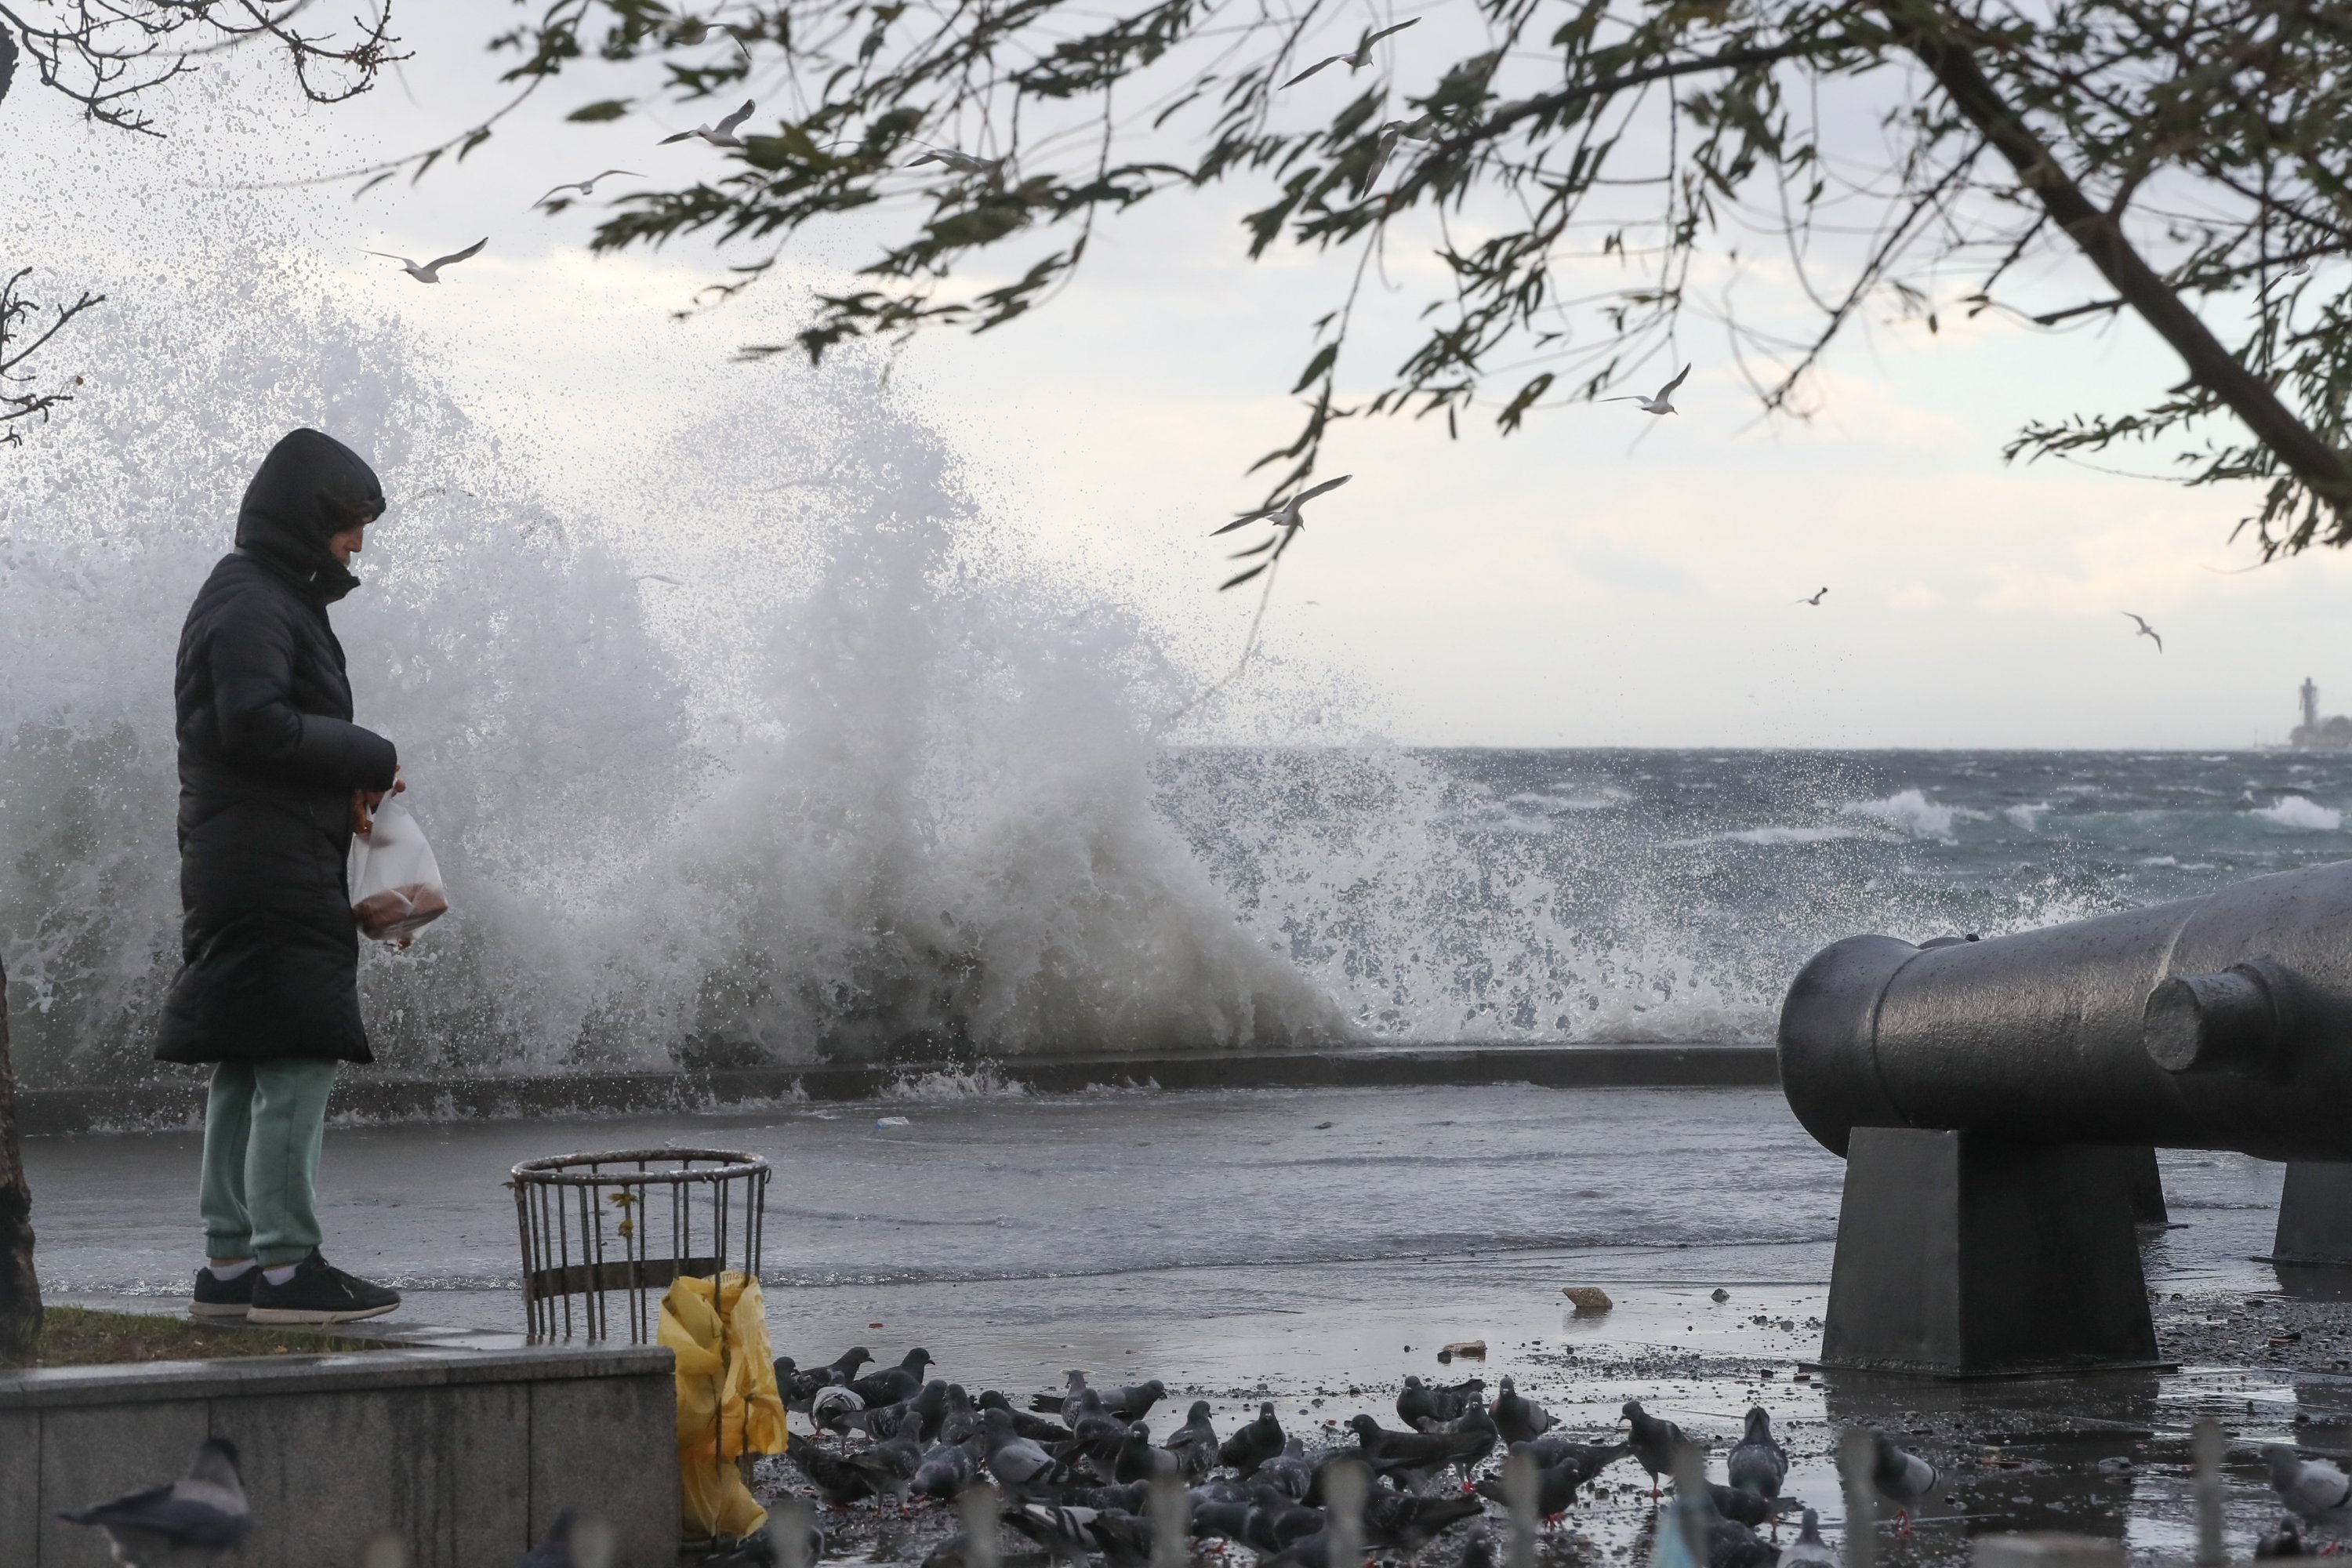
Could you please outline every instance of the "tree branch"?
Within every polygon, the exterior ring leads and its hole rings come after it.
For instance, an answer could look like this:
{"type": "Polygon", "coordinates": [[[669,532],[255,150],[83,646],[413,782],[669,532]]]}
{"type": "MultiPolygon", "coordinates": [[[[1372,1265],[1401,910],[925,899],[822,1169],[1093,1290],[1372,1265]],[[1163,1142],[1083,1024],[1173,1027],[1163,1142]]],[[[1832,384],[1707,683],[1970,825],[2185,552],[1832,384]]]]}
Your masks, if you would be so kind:
{"type": "Polygon", "coordinates": [[[2021,182],[2127,303],[2179,354],[2193,381],[2221,399],[2301,482],[2336,513],[2336,540],[2352,533],[2352,468],[2279,399],[2273,388],[2228,351],[2198,316],[2135,249],[2114,218],[2092,202],[1998,89],[1932,0],[1884,0],[1882,10],[1953,104],[2011,164],[2021,182]]]}

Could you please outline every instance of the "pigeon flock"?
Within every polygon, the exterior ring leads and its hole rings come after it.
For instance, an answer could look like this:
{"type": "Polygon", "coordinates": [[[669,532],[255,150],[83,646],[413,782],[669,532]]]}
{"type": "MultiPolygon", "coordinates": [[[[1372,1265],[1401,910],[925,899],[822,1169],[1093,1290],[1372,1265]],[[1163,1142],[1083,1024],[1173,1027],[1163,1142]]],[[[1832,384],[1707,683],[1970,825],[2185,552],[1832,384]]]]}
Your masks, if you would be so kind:
{"type": "MultiPolygon", "coordinates": [[[[1622,1436],[1586,1441],[1559,1431],[1558,1419],[1507,1376],[1440,1384],[1408,1376],[1394,1399],[1395,1426],[1366,1411],[1308,1440],[1284,1428],[1270,1400],[1229,1433],[1216,1430],[1208,1401],[1192,1400],[1181,1420],[1158,1436],[1149,1418],[1171,1396],[1160,1379],[1100,1389],[1073,1370],[1064,1389],[1017,1404],[995,1389],[978,1394],[932,1375],[929,1352],[915,1348],[896,1365],[865,1373],[873,1354],[861,1345],[818,1367],[779,1357],[775,1374],[788,1409],[808,1416],[818,1436],[793,1442],[786,1455],[829,1509],[896,1511],[953,1504],[978,1482],[994,1484],[1001,1521],[1058,1565],[1138,1568],[1152,1560],[1154,1537],[1167,1513],[1153,1488],[1179,1488],[1189,1550],[1246,1551],[1265,1568],[1337,1568],[1331,1547],[1345,1537],[1370,1557],[1414,1559],[1438,1538],[1456,1531],[1471,1568],[1493,1562],[1487,1504],[1510,1515],[1514,1500],[1550,1529],[1610,1466],[1628,1458],[1648,1475],[1655,1500],[1681,1458],[1705,1453],[1678,1426],[1630,1401],[1622,1407],[1622,1436]],[[1504,1464],[1526,1457],[1529,1495],[1516,1500],[1504,1464]],[[1353,1524],[1338,1515],[1349,1492],[1361,1500],[1353,1524]]],[[[1838,1559],[1819,1533],[1819,1515],[1782,1491],[1790,1460],[1765,1409],[1754,1407],[1726,1463],[1729,1485],[1712,1483],[1696,1504],[1706,1525],[1706,1568],[1832,1568],[1838,1559]],[[1801,1510],[1805,1528],[1785,1549],[1765,1539],[1801,1510]]],[[[1876,1433],[1874,1480],[1900,1520],[1937,1483],[1937,1468],[1876,1433]]],[[[971,1546],[960,1534],[930,1552],[926,1568],[958,1568],[971,1546]]]]}
{"type": "MultiPolygon", "coordinates": [[[[1408,1375],[1394,1400],[1395,1426],[1364,1411],[1315,1443],[1284,1428],[1270,1400],[1229,1433],[1216,1430],[1207,1400],[1192,1400],[1182,1420],[1157,1438],[1149,1419],[1171,1394],[1159,1378],[1100,1390],[1074,1370],[1062,1392],[1035,1394],[1024,1404],[935,1378],[924,1349],[867,1373],[873,1354],[861,1345],[814,1369],[780,1356],[773,1370],[786,1407],[809,1418],[819,1436],[793,1438],[785,1456],[832,1510],[955,1508],[978,1483],[992,1484],[999,1520],[1059,1568],[1147,1568],[1163,1521],[1183,1528],[1186,1555],[1246,1551],[1262,1568],[1352,1568],[1358,1558],[1414,1562],[1438,1539],[1458,1533],[1465,1568],[1496,1568],[1487,1505],[1550,1530],[1610,1467],[1627,1458],[1648,1477],[1654,1503],[1675,1474],[1703,1475],[1706,1447],[1632,1399],[1606,1440],[1580,1440],[1508,1376],[1438,1384],[1408,1375]]],[[[58,1513],[61,1520],[100,1530],[123,1568],[210,1568],[243,1547],[257,1529],[233,1442],[205,1440],[181,1479],[58,1513]]],[[[1816,1510],[1784,1491],[1791,1460],[1765,1408],[1752,1406],[1725,1461],[1727,1479],[1680,1501],[1704,1545],[1703,1568],[1839,1568],[1816,1510]],[[1795,1539],[1777,1544],[1784,1519],[1801,1519],[1795,1539]]],[[[2283,1515],[2256,1544],[2259,1558],[2335,1554],[2352,1535],[2352,1479],[2333,1461],[2274,1445],[2262,1451],[2283,1515]]],[[[825,1556],[826,1532],[780,1506],[762,1533],[704,1559],[704,1568],[810,1568],[825,1556]]],[[[1869,1485],[1903,1531],[1944,1479],[1937,1466],[1870,1429],[1869,1485]]],[[[604,1523],[567,1507],[512,1568],[614,1568],[614,1533],[604,1523]]],[[[963,1568],[972,1543],[958,1534],[928,1553],[923,1568],[963,1568]]],[[[364,1549],[366,1568],[405,1568],[405,1547],[384,1536],[364,1549]]]]}

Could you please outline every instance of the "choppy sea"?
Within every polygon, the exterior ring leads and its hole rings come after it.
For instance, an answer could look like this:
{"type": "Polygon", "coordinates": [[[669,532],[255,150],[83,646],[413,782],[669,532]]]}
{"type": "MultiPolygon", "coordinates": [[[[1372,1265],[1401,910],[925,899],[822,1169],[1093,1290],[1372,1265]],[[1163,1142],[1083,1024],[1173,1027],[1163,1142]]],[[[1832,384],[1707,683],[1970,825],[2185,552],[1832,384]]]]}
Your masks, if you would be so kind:
{"type": "Polygon", "coordinates": [[[1324,753],[1187,753],[1163,765],[1160,808],[1181,824],[1256,932],[1313,973],[1363,1030],[1396,1037],[1712,1040],[1768,1039],[1781,993],[1794,970],[1822,944],[1864,931],[1918,939],[1948,932],[2005,932],[2205,892],[2230,882],[2346,857],[2352,754],[2322,752],[1460,751],[1372,762],[1324,753]],[[1279,827],[1256,826],[1244,802],[1280,803],[1279,827]]]}

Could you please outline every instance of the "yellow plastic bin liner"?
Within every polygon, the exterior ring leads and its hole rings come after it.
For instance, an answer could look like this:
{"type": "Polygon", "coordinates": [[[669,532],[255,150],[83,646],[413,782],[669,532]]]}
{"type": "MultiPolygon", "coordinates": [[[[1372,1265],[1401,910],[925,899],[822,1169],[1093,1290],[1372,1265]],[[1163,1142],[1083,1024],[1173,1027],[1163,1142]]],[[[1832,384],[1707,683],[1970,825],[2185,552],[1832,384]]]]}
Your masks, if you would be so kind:
{"type": "Polygon", "coordinates": [[[674,1352],[677,1409],[677,1427],[684,1525],[690,1534],[728,1538],[745,1537],[761,1527],[767,1515],[744,1485],[735,1460],[743,1454],[782,1454],[786,1447],[785,1414],[775,1379],[761,1287],[740,1271],[726,1271],[716,1280],[688,1277],[676,1279],[661,1304],[656,1339],[674,1352]]]}

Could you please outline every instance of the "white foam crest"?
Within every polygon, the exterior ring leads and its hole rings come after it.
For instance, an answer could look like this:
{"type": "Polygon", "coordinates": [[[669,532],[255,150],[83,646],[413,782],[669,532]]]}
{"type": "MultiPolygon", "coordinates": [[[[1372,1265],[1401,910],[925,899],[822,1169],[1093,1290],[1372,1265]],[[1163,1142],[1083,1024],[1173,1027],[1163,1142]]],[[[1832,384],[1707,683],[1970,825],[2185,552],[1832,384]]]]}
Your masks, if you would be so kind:
{"type": "Polygon", "coordinates": [[[2002,815],[2022,830],[2036,833],[2042,816],[2051,812],[2054,807],[2047,801],[2031,804],[2018,804],[2003,808],[2002,815]]]}
{"type": "Polygon", "coordinates": [[[2343,814],[2337,809],[2319,805],[2301,795],[2289,795],[2281,797],[2269,805],[2250,810],[2244,815],[2292,831],[2305,832],[2336,832],[2342,826],[2343,814]]]}
{"type": "Polygon", "coordinates": [[[1941,805],[1928,798],[1919,788],[1907,788],[1882,799],[1846,803],[1839,808],[1843,813],[1874,821],[1895,832],[1915,838],[1951,841],[1957,823],[1987,820],[1987,814],[1969,808],[1941,805]]]}
{"type": "Polygon", "coordinates": [[[918,1104],[950,1104],[978,1100],[1028,1098],[1028,1086],[1007,1078],[999,1070],[984,1066],[964,1070],[944,1070],[910,1075],[894,1080],[882,1090],[880,1098],[887,1102],[918,1104]]]}

